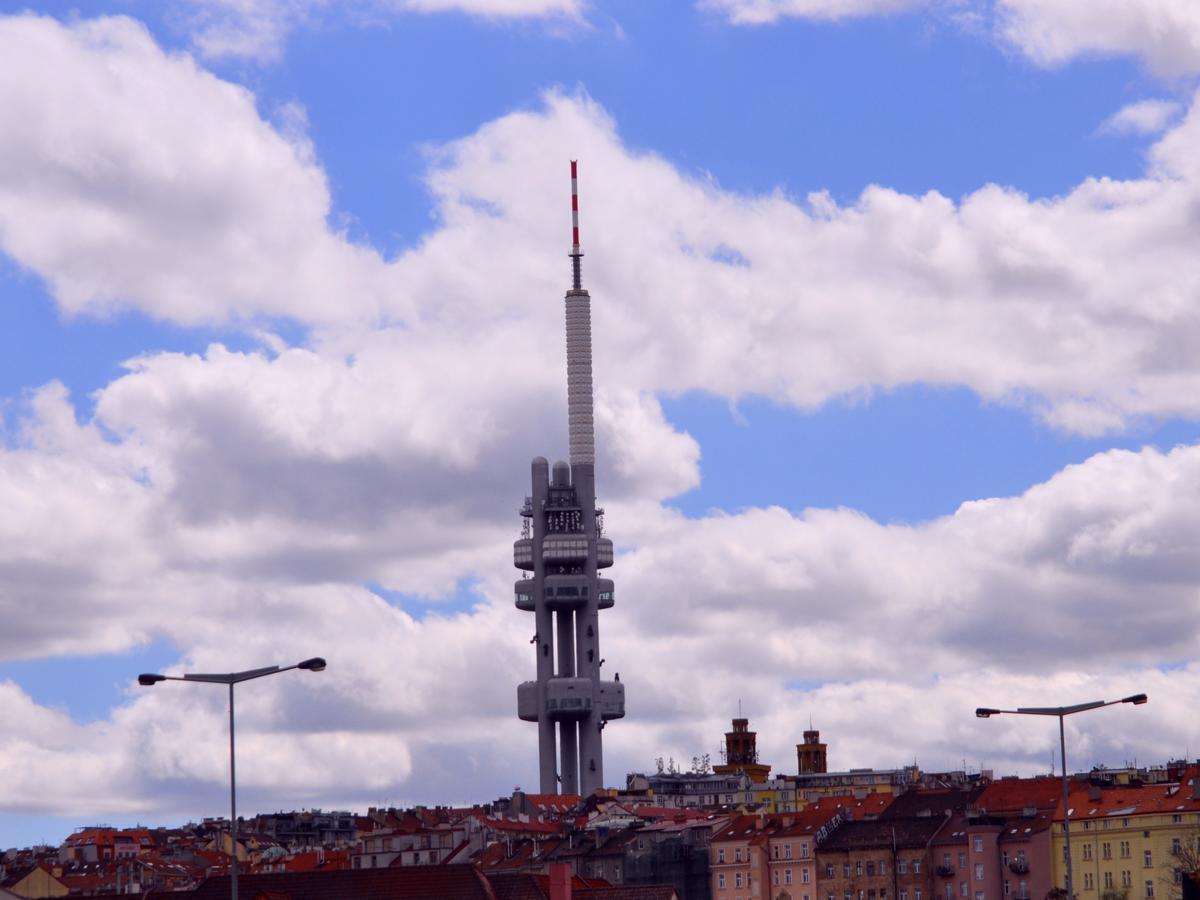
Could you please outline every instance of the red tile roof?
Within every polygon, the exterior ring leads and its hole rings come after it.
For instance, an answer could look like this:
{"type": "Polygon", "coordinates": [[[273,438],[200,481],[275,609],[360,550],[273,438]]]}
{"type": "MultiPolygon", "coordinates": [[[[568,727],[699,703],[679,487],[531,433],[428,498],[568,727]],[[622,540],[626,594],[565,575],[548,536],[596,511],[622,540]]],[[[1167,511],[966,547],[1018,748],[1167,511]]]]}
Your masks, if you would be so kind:
{"type": "Polygon", "coordinates": [[[1019,813],[1029,806],[1038,809],[1054,808],[1061,804],[1062,779],[1051,775],[1031,778],[1006,778],[991,782],[976,800],[976,807],[990,814],[1019,813]]]}
{"type": "MultiPolygon", "coordinates": [[[[1195,798],[1192,786],[1185,784],[1162,784],[1139,787],[1118,786],[1101,788],[1097,799],[1092,799],[1090,787],[1072,787],[1069,796],[1072,820],[1111,817],[1124,817],[1151,814],[1200,812],[1200,799],[1195,798]]],[[[1061,801],[1055,813],[1055,822],[1062,819],[1061,801]]]]}
{"type": "Polygon", "coordinates": [[[679,896],[672,885],[638,885],[636,886],[613,886],[605,888],[582,889],[572,890],[572,900],[678,900],[679,896]]]}

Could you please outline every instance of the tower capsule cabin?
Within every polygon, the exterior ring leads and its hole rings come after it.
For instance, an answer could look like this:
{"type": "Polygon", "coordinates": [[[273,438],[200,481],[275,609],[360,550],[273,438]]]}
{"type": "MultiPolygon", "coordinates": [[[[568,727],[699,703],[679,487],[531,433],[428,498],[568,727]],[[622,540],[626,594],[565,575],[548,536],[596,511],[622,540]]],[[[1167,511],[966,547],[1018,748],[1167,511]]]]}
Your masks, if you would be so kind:
{"type": "Polygon", "coordinates": [[[601,534],[603,510],[596,507],[591,344],[590,295],[582,286],[576,165],[572,160],[572,285],[565,296],[569,461],[551,464],[540,456],[531,463],[531,490],[521,509],[523,536],[514,543],[514,565],[528,575],[515,582],[515,607],[534,614],[536,678],[518,685],[518,717],[537,724],[540,793],[588,794],[604,786],[602,732],[608,721],[625,715],[624,687],[618,679],[602,679],[598,611],[614,606],[613,580],[598,577],[598,571],[613,564],[613,543],[601,534]]]}

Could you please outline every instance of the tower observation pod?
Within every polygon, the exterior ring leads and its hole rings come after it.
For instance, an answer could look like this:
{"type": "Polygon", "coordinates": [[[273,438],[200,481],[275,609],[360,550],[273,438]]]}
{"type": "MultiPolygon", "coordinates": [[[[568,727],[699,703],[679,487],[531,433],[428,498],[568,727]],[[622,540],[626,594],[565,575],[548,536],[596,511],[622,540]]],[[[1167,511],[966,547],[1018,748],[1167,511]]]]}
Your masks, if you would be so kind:
{"type": "Polygon", "coordinates": [[[568,403],[569,463],[536,458],[532,462],[532,489],[520,513],[524,519],[522,537],[514,543],[514,564],[529,575],[515,583],[516,608],[535,613],[536,680],[518,685],[518,716],[538,724],[539,777],[541,793],[589,794],[604,786],[602,733],[607,721],[625,715],[624,687],[619,680],[602,680],[598,611],[614,605],[613,581],[598,577],[598,571],[613,564],[613,542],[602,535],[603,510],[596,507],[590,308],[590,294],[582,288],[576,162],[571,160],[572,214],[572,285],[565,297],[568,403]]]}

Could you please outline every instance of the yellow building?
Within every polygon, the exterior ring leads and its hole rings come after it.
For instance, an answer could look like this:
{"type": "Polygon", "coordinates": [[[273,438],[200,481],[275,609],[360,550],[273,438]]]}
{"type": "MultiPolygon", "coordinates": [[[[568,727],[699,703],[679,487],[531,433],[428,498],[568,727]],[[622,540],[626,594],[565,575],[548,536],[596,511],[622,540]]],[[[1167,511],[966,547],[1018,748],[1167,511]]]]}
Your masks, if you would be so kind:
{"type": "Polygon", "coordinates": [[[739,796],[743,809],[751,809],[769,814],[794,812],[799,810],[803,804],[803,799],[799,801],[794,780],[787,778],[768,779],[761,783],[751,783],[739,796]]]}
{"type": "MultiPolygon", "coordinates": [[[[1080,786],[1070,792],[1070,834],[1074,891],[1078,900],[1180,900],[1182,873],[1194,870],[1200,858],[1200,779],[1193,783],[1194,769],[1180,783],[1145,786],[1080,786]]],[[[1053,883],[1064,887],[1066,882],[1065,849],[1062,808],[1057,812],[1051,834],[1051,851],[1053,883]]]]}

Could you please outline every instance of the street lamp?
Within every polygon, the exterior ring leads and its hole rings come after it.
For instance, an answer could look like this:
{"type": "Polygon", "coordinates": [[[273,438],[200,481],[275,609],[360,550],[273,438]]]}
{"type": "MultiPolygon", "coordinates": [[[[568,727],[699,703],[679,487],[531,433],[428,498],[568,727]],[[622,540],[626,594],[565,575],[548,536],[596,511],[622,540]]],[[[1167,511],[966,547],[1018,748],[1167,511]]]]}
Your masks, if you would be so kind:
{"type": "Polygon", "coordinates": [[[1113,705],[1127,703],[1138,705],[1146,704],[1148,698],[1146,694],[1140,693],[1117,700],[1109,701],[1093,701],[1062,707],[1027,707],[1014,709],[976,708],[975,715],[980,718],[987,718],[994,715],[1005,714],[1044,716],[1056,716],[1059,721],[1060,743],[1060,756],[1062,763],[1062,786],[1064,817],[1064,851],[1066,867],[1066,880],[1067,900],[1074,900],[1072,862],[1070,847],[1069,824],[1070,809],[1069,804],[1069,785],[1065,752],[1065,731],[1064,720],[1066,716],[1081,712],[1113,705]]]}
{"type": "Polygon", "coordinates": [[[237,838],[235,757],[234,728],[234,686],[239,683],[295,669],[317,672],[326,669],[326,660],[320,657],[314,657],[290,666],[272,666],[228,674],[186,674],[178,676],[149,673],[139,674],[138,683],[143,686],[152,686],[162,681],[170,680],[221,684],[228,685],[229,693],[230,786],[231,819],[230,823],[231,841],[231,900],[238,900],[237,884],[238,864],[236,848],[237,838]]]}

